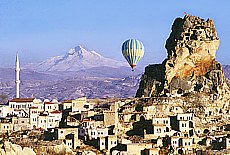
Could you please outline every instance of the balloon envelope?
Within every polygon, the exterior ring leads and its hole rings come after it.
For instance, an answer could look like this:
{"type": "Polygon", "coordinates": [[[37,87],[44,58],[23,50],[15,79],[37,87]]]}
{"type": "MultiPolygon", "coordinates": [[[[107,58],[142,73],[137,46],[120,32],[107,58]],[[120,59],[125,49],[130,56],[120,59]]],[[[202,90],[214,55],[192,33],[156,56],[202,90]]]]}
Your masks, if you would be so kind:
{"type": "Polygon", "coordinates": [[[135,39],[128,39],[130,40],[126,40],[122,45],[122,53],[125,58],[131,67],[132,68],[134,68],[143,56],[144,54],[144,47],[142,43],[142,42],[139,41],[135,39]]]}

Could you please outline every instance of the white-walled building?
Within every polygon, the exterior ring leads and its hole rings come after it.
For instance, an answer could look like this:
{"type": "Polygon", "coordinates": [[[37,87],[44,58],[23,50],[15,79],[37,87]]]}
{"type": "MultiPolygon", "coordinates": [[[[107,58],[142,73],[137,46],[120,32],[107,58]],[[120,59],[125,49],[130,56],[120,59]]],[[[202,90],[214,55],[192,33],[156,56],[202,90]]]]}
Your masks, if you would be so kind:
{"type": "Polygon", "coordinates": [[[56,122],[60,122],[62,118],[62,112],[58,110],[54,110],[54,111],[49,112],[49,116],[54,117],[54,119],[56,122]]]}
{"type": "Polygon", "coordinates": [[[79,131],[79,135],[83,137],[84,136],[88,137],[91,141],[91,139],[96,139],[100,137],[104,137],[108,136],[108,128],[80,128],[79,131]]]}
{"type": "Polygon", "coordinates": [[[50,116],[47,114],[40,114],[38,117],[37,121],[38,125],[37,123],[37,128],[41,128],[45,130],[47,130],[49,128],[54,128],[59,126],[59,122],[55,121],[56,118],[54,116],[50,116]]]}
{"type": "Polygon", "coordinates": [[[29,108],[33,106],[35,104],[40,102],[40,101],[34,98],[15,98],[9,101],[9,107],[13,109],[14,110],[19,109],[23,109],[28,115],[29,113],[29,108]]]}
{"type": "Polygon", "coordinates": [[[152,120],[153,128],[153,132],[155,136],[157,136],[164,137],[166,133],[171,131],[170,121],[170,117],[162,115],[161,116],[157,115],[158,116],[153,116],[152,120]]]}
{"type": "Polygon", "coordinates": [[[36,129],[38,126],[38,117],[41,112],[42,112],[44,111],[39,111],[41,110],[37,107],[30,107],[29,117],[30,119],[30,129],[36,129]]]}
{"type": "Polygon", "coordinates": [[[60,140],[64,140],[63,141],[65,144],[66,145],[74,149],[76,149],[76,147],[80,146],[80,140],[78,138],[78,128],[55,128],[55,133],[56,139],[60,140]]]}
{"type": "Polygon", "coordinates": [[[63,110],[68,109],[72,107],[72,100],[66,100],[62,102],[63,108],[63,110]]]}
{"type": "Polygon", "coordinates": [[[108,149],[106,150],[110,151],[110,149],[116,146],[117,146],[118,142],[117,141],[117,136],[115,135],[109,135],[105,137],[99,137],[98,146],[100,151],[101,150],[108,149]]]}
{"type": "Polygon", "coordinates": [[[179,129],[178,127],[179,131],[184,132],[188,132],[192,129],[194,128],[194,123],[193,119],[194,117],[192,113],[185,113],[181,114],[177,114],[177,119],[179,122],[179,129]]]}
{"type": "Polygon", "coordinates": [[[44,111],[49,112],[56,111],[54,110],[59,110],[59,103],[55,102],[57,103],[48,102],[44,102],[44,111]]]}

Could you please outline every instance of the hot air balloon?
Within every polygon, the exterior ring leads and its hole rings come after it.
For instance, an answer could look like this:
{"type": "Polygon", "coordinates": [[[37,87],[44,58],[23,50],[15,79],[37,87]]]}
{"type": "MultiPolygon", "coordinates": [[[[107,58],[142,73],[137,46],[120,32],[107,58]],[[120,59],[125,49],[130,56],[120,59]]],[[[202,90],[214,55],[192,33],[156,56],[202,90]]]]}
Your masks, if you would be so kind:
{"type": "Polygon", "coordinates": [[[144,47],[142,43],[142,42],[139,41],[135,39],[128,39],[130,40],[126,40],[122,45],[122,53],[125,58],[131,67],[132,69],[133,72],[134,70],[134,68],[143,56],[144,54],[144,47]]]}

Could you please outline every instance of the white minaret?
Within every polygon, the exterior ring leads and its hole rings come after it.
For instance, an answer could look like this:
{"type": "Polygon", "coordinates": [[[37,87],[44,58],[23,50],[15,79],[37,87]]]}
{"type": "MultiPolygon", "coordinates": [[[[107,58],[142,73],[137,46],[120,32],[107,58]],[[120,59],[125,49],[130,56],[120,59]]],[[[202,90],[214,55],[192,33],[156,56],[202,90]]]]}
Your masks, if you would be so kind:
{"type": "Polygon", "coordinates": [[[16,55],[15,70],[15,76],[16,90],[16,98],[20,98],[20,96],[19,93],[20,95],[19,88],[20,83],[19,74],[20,71],[19,64],[18,51],[16,55]]]}

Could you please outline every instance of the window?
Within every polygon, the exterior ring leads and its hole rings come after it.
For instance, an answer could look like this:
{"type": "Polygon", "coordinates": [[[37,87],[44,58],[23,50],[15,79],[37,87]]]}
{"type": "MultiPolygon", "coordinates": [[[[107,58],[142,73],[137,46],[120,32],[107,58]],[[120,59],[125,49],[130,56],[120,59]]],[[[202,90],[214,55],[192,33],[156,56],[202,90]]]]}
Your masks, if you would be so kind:
{"type": "Polygon", "coordinates": [[[24,121],[21,122],[24,123],[24,121]]]}
{"type": "Polygon", "coordinates": [[[102,145],[104,145],[104,142],[102,142],[102,145]]]}
{"type": "Polygon", "coordinates": [[[182,127],[184,127],[184,124],[182,122],[182,127]]]}
{"type": "Polygon", "coordinates": [[[89,105],[84,105],[84,108],[88,109],[89,107],[89,105]]]}
{"type": "Polygon", "coordinates": [[[60,131],[60,133],[63,133],[63,131],[60,131]]]}

